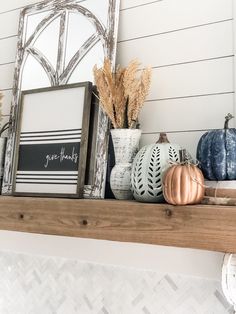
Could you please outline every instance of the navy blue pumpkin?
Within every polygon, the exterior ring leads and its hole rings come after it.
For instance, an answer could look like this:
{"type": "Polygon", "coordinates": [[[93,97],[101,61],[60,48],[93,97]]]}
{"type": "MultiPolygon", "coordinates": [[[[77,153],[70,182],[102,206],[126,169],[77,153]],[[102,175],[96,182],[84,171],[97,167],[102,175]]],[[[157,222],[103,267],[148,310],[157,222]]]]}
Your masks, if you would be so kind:
{"type": "Polygon", "coordinates": [[[210,131],[206,133],[200,138],[197,149],[197,159],[199,163],[199,166],[203,173],[205,178],[209,180],[236,180],[236,128],[228,128],[229,120],[233,118],[232,114],[228,114],[225,118],[225,122],[224,129],[210,131]]]}

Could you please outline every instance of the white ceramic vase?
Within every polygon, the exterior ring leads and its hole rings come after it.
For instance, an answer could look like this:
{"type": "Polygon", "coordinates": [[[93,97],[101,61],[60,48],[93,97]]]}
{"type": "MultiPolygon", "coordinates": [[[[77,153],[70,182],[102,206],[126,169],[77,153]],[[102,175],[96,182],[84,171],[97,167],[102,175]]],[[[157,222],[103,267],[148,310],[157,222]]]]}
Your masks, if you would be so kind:
{"type": "Polygon", "coordinates": [[[139,149],[139,143],[141,135],[141,130],[137,129],[112,129],[111,134],[114,148],[115,160],[115,165],[111,171],[110,182],[111,189],[116,199],[125,200],[132,199],[133,197],[131,190],[131,177],[132,163],[139,149]]]}

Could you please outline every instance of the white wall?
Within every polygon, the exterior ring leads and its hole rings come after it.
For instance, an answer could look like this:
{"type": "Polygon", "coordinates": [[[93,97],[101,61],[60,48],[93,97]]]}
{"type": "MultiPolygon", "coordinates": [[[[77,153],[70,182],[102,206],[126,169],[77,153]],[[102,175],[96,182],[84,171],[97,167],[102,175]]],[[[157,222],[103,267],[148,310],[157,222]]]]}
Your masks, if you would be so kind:
{"type": "Polygon", "coordinates": [[[141,124],[143,132],[142,145],[154,142],[158,136],[157,132],[164,131],[169,132],[169,138],[187,148],[195,156],[196,146],[199,138],[205,130],[223,127],[224,117],[228,112],[234,113],[233,50],[233,0],[169,0],[155,1],[132,1],[131,5],[139,4],[140,5],[129,9],[122,6],[121,12],[118,51],[118,61],[123,64],[137,56],[145,65],[150,64],[153,68],[153,80],[150,94],[141,114],[141,124]]]}
{"type": "MultiPolygon", "coordinates": [[[[145,0],[122,0],[121,4],[117,62],[125,65],[132,59],[136,57],[145,65],[151,65],[153,69],[153,81],[149,97],[142,111],[140,120],[143,132],[142,144],[151,143],[156,140],[160,131],[168,131],[170,140],[186,147],[194,156],[199,138],[205,130],[223,127],[225,113],[234,112],[234,95],[233,62],[234,49],[233,42],[233,0],[159,0],[155,1],[145,0]]],[[[0,89],[4,90],[4,114],[9,113],[17,37],[18,20],[20,8],[27,4],[37,2],[36,0],[12,0],[10,1],[2,1],[0,5],[0,89]]]]}
{"type": "MultiPolygon", "coordinates": [[[[131,59],[138,57],[142,63],[153,67],[153,80],[150,94],[141,114],[141,122],[143,131],[142,144],[155,142],[159,131],[168,131],[170,140],[179,143],[184,146],[194,155],[199,137],[205,130],[222,127],[225,114],[229,112],[234,113],[234,89],[233,66],[234,57],[233,32],[233,0],[122,0],[121,4],[117,62],[126,65],[131,59]]],[[[223,254],[193,250],[188,250],[133,244],[113,243],[109,242],[66,238],[51,237],[2,232],[0,234],[0,250],[9,250],[43,254],[77,257],[84,260],[133,266],[143,268],[161,269],[167,272],[177,272],[218,279],[220,278],[220,270],[223,254]]],[[[34,0],[9,0],[0,2],[0,89],[4,89],[4,113],[9,114],[15,54],[16,48],[19,8],[27,4],[38,2],[34,0]]]]}

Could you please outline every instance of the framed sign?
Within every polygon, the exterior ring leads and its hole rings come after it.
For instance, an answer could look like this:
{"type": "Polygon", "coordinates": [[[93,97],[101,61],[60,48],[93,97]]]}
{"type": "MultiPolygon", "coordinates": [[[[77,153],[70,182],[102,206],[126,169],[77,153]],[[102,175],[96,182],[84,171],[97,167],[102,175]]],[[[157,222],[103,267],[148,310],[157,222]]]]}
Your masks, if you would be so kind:
{"type": "Polygon", "coordinates": [[[21,99],[19,122],[19,128],[17,133],[16,150],[16,157],[14,170],[13,193],[15,195],[69,197],[79,198],[83,196],[88,140],[92,87],[92,83],[86,82],[54,87],[31,90],[22,92],[21,99]]]}

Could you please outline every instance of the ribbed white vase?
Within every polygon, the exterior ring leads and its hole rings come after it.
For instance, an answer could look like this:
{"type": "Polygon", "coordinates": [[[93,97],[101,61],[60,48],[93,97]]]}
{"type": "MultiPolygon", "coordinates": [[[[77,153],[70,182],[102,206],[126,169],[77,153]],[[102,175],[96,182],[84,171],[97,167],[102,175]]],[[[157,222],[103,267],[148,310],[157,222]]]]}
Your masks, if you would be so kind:
{"type": "Polygon", "coordinates": [[[133,197],[131,190],[131,177],[132,163],[139,149],[139,143],[141,135],[141,130],[137,129],[112,129],[111,134],[114,148],[115,160],[115,165],[111,171],[110,182],[111,189],[116,199],[125,200],[132,199],[133,197]]]}

